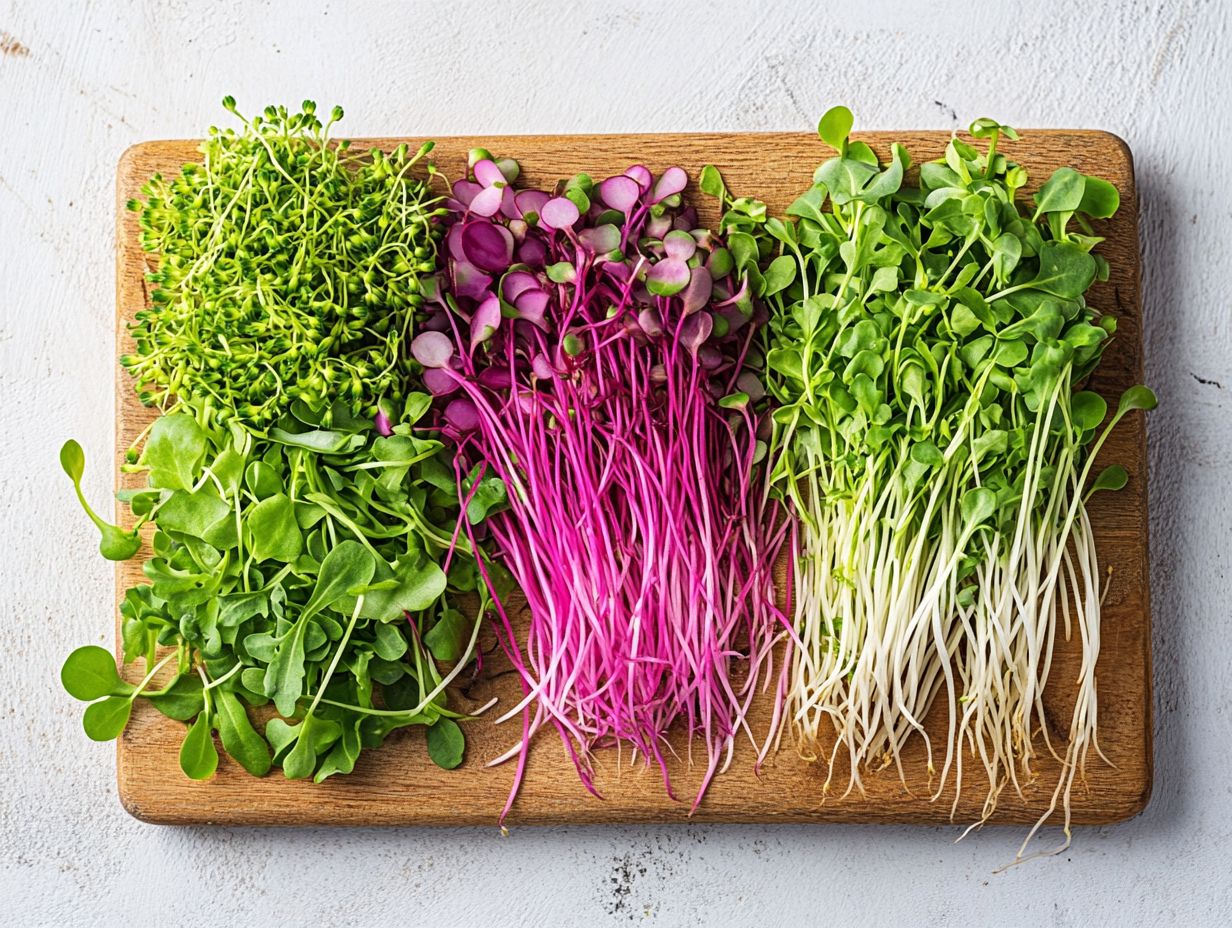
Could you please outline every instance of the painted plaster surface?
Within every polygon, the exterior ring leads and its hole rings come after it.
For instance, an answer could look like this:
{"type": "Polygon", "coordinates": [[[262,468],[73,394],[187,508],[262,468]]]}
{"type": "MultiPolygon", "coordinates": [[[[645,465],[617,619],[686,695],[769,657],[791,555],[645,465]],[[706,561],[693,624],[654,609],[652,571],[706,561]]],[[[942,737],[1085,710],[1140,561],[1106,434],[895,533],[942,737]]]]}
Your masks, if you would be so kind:
{"type": "Polygon", "coordinates": [[[1232,923],[1232,763],[1232,584],[1228,581],[1232,522],[1232,205],[1226,168],[1232,124],[1230,5],[1211,2],[919,2],[595,3],[512,0],[502,3],[0,1],[0,809],[0,911],[12,926],[279,925],[985,925],[1224,925],[1232,923]],[[1071,853],[996,876],[1021,832],[994,828],[954,846],[958,828],[725,827],[522,829],[502,840],[494,830],[263,830],[148,827],[127,816],[115,798],[112,746],[89,743],[80,731],[79,707],[58,690],[57,667],[73,645],[111,642],[112,574],[55,463],[60,442],[75,435],[88,451],[87,494],[102,501],[109,490],[112,433],[113,173],[120,152],[138,139],[193,136],[219,117],[224,92],[253,109],[270,101],[344,103],[348,135],[619,131],[808,129],[831,102],[848,102],[862,128],[950,128],[987,114],[1017,126],[1103,127],[1129,140],[1139,169],[1148,375],[1162,402],[1149,422],[1158,766],[1154,799],[1143,816],[1113,828],[1079,830],[1071,853]]]}

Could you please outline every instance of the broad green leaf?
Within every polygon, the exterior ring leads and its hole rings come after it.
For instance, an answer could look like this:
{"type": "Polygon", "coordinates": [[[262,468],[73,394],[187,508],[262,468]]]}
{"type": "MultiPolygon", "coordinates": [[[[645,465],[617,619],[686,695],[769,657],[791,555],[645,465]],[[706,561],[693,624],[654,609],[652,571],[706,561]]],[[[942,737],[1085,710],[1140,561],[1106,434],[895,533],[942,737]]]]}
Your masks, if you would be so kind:
{"type": "Polygon", "coordinates": [[[794,257],[787,255],[781,255],[773,260],[763,274],[765,285],[764,296],[770,296],[781,291],[787,287],[795,280],[797,272],[797,263],[794,257]]]}
{"type": "Polygon", "coordinates": [[[713,279],[718,280],[728,276],[734,268],[734,261],[731,252],[726,248],[719,248],[712,251],[706,265],[713,279]]]}
{"type": "Polygon", "coordinates": [[[374,632],[373,648],[377,656],[384,660],[391,661],[399,660],[408,650],[408,641],[396,625],[381,623],[375,627],[374,632]]]}
{"type": "Polygon", "coordinates": [[[1000,455],[1005,453],[1008,447],[1008,432],[998,429],[990,429],[977,436],[972,443],[972,457],[977,462],[981,462],[991,455],[1000,455]]]}
{"type": "Polygon", "coordinates": [[[188,730],[181,747],[179,757],[180,766],[185,775],[194,780],[205,780],[213,776],[216,771],[219,759],[217,750],[213,740],[210,719],[206,712],[202,712],[188,730]]]}
{"type": "Polygon", "coordinates": [[[238,697],[229,690],[217,690],[214,697],[219,733],[224,749],[252,775],[263,776],[269,771],[271,764],[271,754],[268,744],[256,731],[238,697]]]}
{"type": "Polygon", "coordinates": [[[467,519],[472,525],[477,524],[493,512],[499,511],[507,502],[507,491],[504,483],[499,477],[491,476],[483,479],[467,504],[467,519]]]}
{"type": "Polygon", "coordinates": [[[818,128],[818,134],[821,140],[836,150],[840,150],[844,148],[854,123],[854,118],[851,112],[847,107],[839,105],[831,108],[825,112],[819,121],[818,128]]]}
{"type": "Polygon", "coordinates": [[[870,180],[855,199],[871,204],[890,196],[897,192],[901,186],[904,176],[904,167],[906,160],[906,153],[902,147],[895,142],[894,149],[894,158],[888,167],[870,180]]]}
{"type": "Polygon", "coordinates": [[[289,779],[304,779],[312,776],[317,766],[319,756],[329,748],[342,734],[342,727],[334,721],[313,716],[309,716],[296,727],[296,736],[294,745],[288,754],[283,758],[282,765],[285,776],[289,779]]]}
{"type": "Polygon", "coordinates": [[[825,223],[822,213],[822,208],[825,197],[824,187],[814,185],[789,205],[786,211],[786,215],[799,217],[808,219],[819,224],[825,223]]]}
{"type": "Polygon", "coordinates": [[[176,677],[165,693],[148,696],[148,700],[161,714],[179,721],[187,721],[197,716],[204,709],[203,684],[199,675],[193,671],[176,677]]]}
{"type": "Polygon", "coordinates": [[[127,695],[134,688],[119,677],[114,656],[109,650],[93,645],[79,647],[69,655],[61,669],[61,682],[67,692],[75,698],[84,701],[91,701],[110,695],[127,695]]]}
{"type": "Polygon", "coordinates": [[[703,193],[709,196],[721,198],[725,195],[726,189],[719,170],[713,165],[708,164],[703,167],[699,176],[699,186],[703,193]]]}
{"type": "Polygon", "coordinates": [[[312,594],[303,609],[302,617],[310,617],[348,594],[350,590],[362,587],[371,581],[376,569],[376,563],[371,553],[356,541],[347,540],[342,542],[327,554],[321,564],[312,594]]]}
{"type": "Polygon", "coordinates": [[[74,483],[81,483],[84,471],[84,453],[79,443],[69,438],[62,446],[59,454],[59,458],[62,468],[74,483]]]}
{"type": "Polygon", "coordinates": [[[728,236],[727,244],[737,270],[744,270],[751,266],[755,266],[759,260],[759,251],[755,240],[752,235],[744,232],[731,232],[728,236]]]}
{"type": "Polygon", "coordinates": [[[1021,259],[1022,253],[1022,245],[1018,237],[1010,233],[1004,233],[995,240],[992,253],[993,269],[998,279],[1003,282],[1007,281],[1021,259]]]}
{"type": "Polygon", "coordinates": [[[245,458],[233,449],[228,447],[221,452],[209,465],[209,469],[223,486],[225,495],[233,498],[240,488],[243,477],[245,466],[245,458]]]}
{"type": "Polygon", "coordinates": [[[109,741],[118,737],[128,722],[132,707],[132,698],[128,696],[108,696],[108,697],[87,707],[83,716],[83,728],[90,739],[96,741],[109,741]]]}
{"type": "Polygon", "coordinates": [[[1097,428],[1104,419],[1107,413],[1107,403],[1099,394],[1089,391],[1081,391],[1073,395],[1071,399],[1071,415],[1074,425],[1081,431],[1089,431],[1097,428]]]}
{"type": "Polygon", "coordinates": [[[832,201],[839,206],[849,204],[860,195],[869,179],[878,173],[878,167],[852,158],[833,158],[821,165],[814,174],[815,182],[824,184],[829,192],[832,201]]]}
{"type": "Polygon", "coordinates": [[[436,623],[423,637],[424,643],[436,660],[449,662],[456,661],[462,657],[473,627],[472,620],[467,618],[461,611],[446,607],[436,623]]]}
{"type": "Polygon", "coordinates": [[[341,736],[322,761],[313,779],[318,784],[334,774],[348,774],[352,772],[362,748],[360,728],[363,722],[363,716],[357,716],[343,724],[341,736]]]}
{"type": "Polygon", "coordinates": [[[1079,209],[1082,202],[1086,177],[1071,167],[1062,167],[1054,172],[1034,196],[1038,214],[1059,213],[1071,213],[1079,209]]]}
{"type": "Polygon", "coordinates": [[[268,720],[265,729],[265,737],[273,749],[275,761],[280,761],[283,754],[298,738],[300,723],[293,724],[289,723],[284,719],[275,717],[268,720]]]}
{"type": "Polygon", "coordinates": [[[744,392],[736,392],[722,397],[717,401],[717,405],[721,408],[726,409],[743,409],[747,407],[750,401],[749,395],[744,392]]]}
{"type": "Polygon", "coordinates": [[[284,488],[282,478],[274,467],[264,461],[258,460],[248,465],[244,475],[244,483],[247,488],[259,501],[269,497],[283,492],[284,488]]]}
{"type": "Polygon", "coordinates": [[[382,565],[382,569],[375,575],[377,580],[394,580],[394,585],[379,589],[372,589],[366,592],[361,616],[383,622],[395,621],[406,612],[419,612],[432,606],[446,590],[447,578],[441,568],[435,562],[408,555],[396,562],[391,570],[382,565]]]}
{"type": "Polygon", "coordinates": [[[1095,280],[1096,263],[1091,255],[1072,243],[1048,241],[1042,247],[1039,254],[1039,268],[1036,278],[1029,284],[1033,288],[1069,301],[1080,298],[1095,280]]]}
{"type": "Polygon", "coordinates": [[[980,321],[968,307],[958,302],[951,310],[950,317],[950,325],[957,336],[964,337],[980,327],[980,321]]]}
{"type": "Polygon", "coordinates": [[[415,425],[431,408],[433,398],[430,394],[418,391],[412,391],[407,394],[404,403],[404,408],[401,423],[407,425],[415,425]]]}
{"type": "Polygon", "coordinates": [[[280,428],[273,428],[270,432],[271,440],[293,447],[301,448],[323,454],[332,454],[353,451],[362,446],[367,439],[362,435],[332,430],[312,430],[300,433],[292,433],[280,428]]]}
{"type": "Polygon", "coordinates": [[[899,281],[899,269],[894,266],[886,266],[876,269],[867,287],[870,292],[892,292],[897,288],[899,281]]]}
{"type": "Polygon", "coordinates": [[[1104,469],[1091,484],[1088,493],[1092,494],[1100,491],[1118,491],[1126,486],[1129,478],[1126,469],[1120,465],[1114,464],[1104,469]]]}
{"type": "Polygon", "coordinates": [[[937,468],[944,465],[944,456],[934,443],[930,441],[921,441],[912,445],[910,452],[910,459],[929,468],[937,468]]]}
{"type": "Polygon", "coordinates": [[[465,745],[465,738],[460,728],[452,719],[441,718],[428,729],[426,737],[429,756],[442,769],[453,769],[459,766],[463,760],[465,745]]]}
{"type": "Polygon", "coordinates": [[[167,489],[189,490],[193,487],[198,468],[206,448],[206,435],[193,417],[182,412],[160,417],[155,421],[140,460],[150,471],[149,477],[151,485],[167,489]]]}
{"type": "Polygon", "coordinates": [[[222,595],[218,598],[219,604],[218,625],[225,627],[235,627],[246,620],[255,616],[268,614],[269,606],[269,597],[263,590],[248,592],[239,591],[222,595]]]}
{"type": "Polygon", "coordinates": [[[1082,197],[1076,210],[1095,218],[1109,218],[1117,212],[1120,202],[1119,193],[1114,185],[1101,178],[1087,175],[1082,197]]]}
{"type": "Polygon", "coordinates": [[[212,484],[208,483],[195,492],[180,490],[173,491],[156,511],[155,518],[159,528],[164,531],[177,532],[203,539],[218,522],[234,518],[232,509],[218,494],[212,484]]]}
{"type": "Polygon", "coordinates": [[[261,500],[245,514],[245,524],[248,545],[253,556],[258,562],[270,559],[286,563],[294,561],[303,550],[303,540],[293,504],[285,494],[278,493],[261,500]]]}
{"type": "Polygon", "coordinates": [[[965,492],[960,501],[960,511],[964,525],[968,529],[972,529],[986,521],[992,516],[996,508],[996,496],[990,488],[978,487],[965,492]]]}
{"type": "Polygon", "coordinates": [[[1122,395],[1118,404],[1117,415],[1118,419],[1129,411],[1136,410],[1150,411],[1157,407],[1157,399],[1154,393],[1144,385],[1136,385],[1127,389],[1122,395]]]}
{"type": "MultiPolygon", "coordinates": [[[[303,682],[305,674],[305,639],[309,623],[306,614],[302,614],[287,633],[279,642],[266,669],[264,680],[263,694],[272,698],[280,714],[288,716],[293,714],[297,702],[303,694],[303,682]]],[[[256,636],[251,636],[244,642],[252,650],[249,643],[256,636]]]]}
{"type": "Polygon", "coordinates": [[[1017,338],[1008,340],[998,340],[992,356],[994,363],[1004,368],[1013,368],[1022,363],[1027,357],[1029,352],[1025,343],[1017,338]]]}

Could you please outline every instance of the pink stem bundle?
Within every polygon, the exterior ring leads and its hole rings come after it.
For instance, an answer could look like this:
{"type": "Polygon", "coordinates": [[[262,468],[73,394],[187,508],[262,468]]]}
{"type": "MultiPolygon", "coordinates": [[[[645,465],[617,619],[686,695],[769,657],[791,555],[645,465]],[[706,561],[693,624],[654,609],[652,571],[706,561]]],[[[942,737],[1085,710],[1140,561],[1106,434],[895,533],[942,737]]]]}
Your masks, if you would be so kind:
{"type": "Polygon", "coordinates": [[[783,636],[770,569],[787,527],[765,510],[755,473],[761,452],[753,406],[761,394],[743,366],[755,330],[747,288],[733,280],[722,244],[679,207],[685,172],[673,167],[656,180],[641,166],[594,186],[575,180],[560,198],[533,191],[511,192],[509,162],[480,161],[474,165],[475,180],[456,183],[449,234],[450,258],[433,313],[412,348],[432,389],[447,400],[442,431],[456,442],[459,493],[472,492],[482,479],[500,478],[508,492],[507,509],[488,515],[489,549],[514,578],[528,601],[529,624],[522,635],[499,603],[503,644],[521,678],[524,698],[501,719],[523,716],[523,738],[499,762],[519,754],[516,795],[530,739],[547,722],[556,728],[587,789],[595,793],[593,748],[623,744],[659,767],[670,796],[669,731],[679,728],[706,744],[706,764],[693,807],[730,757],[738,731],[751,732],[747,716],[754,692],[772,682],[773,645],[783,636]]]}

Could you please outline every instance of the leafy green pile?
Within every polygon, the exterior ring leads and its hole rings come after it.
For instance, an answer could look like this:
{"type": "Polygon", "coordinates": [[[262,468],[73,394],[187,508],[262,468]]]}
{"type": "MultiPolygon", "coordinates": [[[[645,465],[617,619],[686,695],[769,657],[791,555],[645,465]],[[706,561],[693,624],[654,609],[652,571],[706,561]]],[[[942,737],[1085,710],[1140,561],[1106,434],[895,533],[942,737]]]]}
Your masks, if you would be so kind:
{"type": "Polygon", "coordinates": [[[143,584],[128,590],[121,605],[124,660],[144,660],[147,675],[136,686],[119,679],[111,654],[95,646],[73,652],[61,677],[71,695],[91,702],[83,719],[88,736],[100,741],[120,735],[139,696],[173,719],[191,722],[180,754],[181,766],[191,778],[210,777],[219,762],[211,732],[218,731],[223,748],[255,776],[278,764],[290,779],[350,773],[360,752],[408,725],[428,725],[428,754],[444,768],[460,764],[465,742],[445,690],[472,660],[481,616],[490,599],[458,520],[478,522],[503,502],[503,486],[472,492],[463,515],[452,458],[422,421],[432,398],[408,385],[403,346],[412,329],[421,273],[435,269],[435,235],[428,227],[435,198],[410,174],[405,149],[358,164],[340,159],[345,143],[331,145],[307,102],[301,115],[270,109],[240,134],[211,132],[204,166],[188,166],[175,182],[155,178],[142,213],[145,246],[159,258],[152,309],[140,314],[128,370],[162,390],[142,397],[167,407],[129,454],[128,471],[146,473],[147,486],[119,494],[132,513],[131,531],[109,524],[90,510],[80,490],[85,455],[75,441],[64,445],[60,461],[101,535],[100,552],[117,561],[140,552],[142,525],[156,524],[143,584]],[[459,611],[463,597],[479,610],[459,611]]]}
{"type": "MultiPolygon", "coordinates": [[[[354,415],[374,416],[379,398],[401,401],[408,369],[405,349],[414,307],[421,306],[420,277],[434,272],[439,199],[412,169],[433,146],[429,142],[412,155],[404,143],[388,155],[375,148],[365,155],[351,154],[347,140],[332,144],[328,133],[343,111],[337,106],[323,125],[309,100],[298,114],[276,106],[243,123],[242,131],[213,129],[201,147],[203,163],[186,165],[174,179],[155,174],[142,190],[146,198],[127,205],[139,215],[142,249],[160,257],[158,269],[149,275],[151,306],[138,312],[131,331],[138,350],[120,360],[142,387],[142,402],[166,405],[176,396],[224,422],[234,416],[253,429],[271,425],[293,399],[325,413],[339,401],[354,415]]],[[[233,98],[223,104],[238,116],[233,98]]]]}
{"type": "MultiPolygon", "coordinates": [[[[264,734],[288,778],[349,772],[361,746],[376,746],[395,728],[416,724],[433,725],[429,745],[437,762],[454,767],[460,760],[461,736],[451,718],[436,661],[453,662],[455,675],[473,648],[477,624],[449,605],[445,594],[485,593],[470,557],[455,557],[448,576],[439,564],[451,548],[457,519],[456,481],[437,440],[414,436],[411,428],[429,406],[426,394],[413,394],[390,436],[377,435],[367,420],[349,420],[339,408],[331,430],[289,417],[264,441],[239,428],[208,427],[183,411],[156,419],[140,461],[149,471],[150,488],[122,493],[140,524],[154,520],[153,555],[142,567],[150,583],[129,589],[121,606],[124,659],[156,666],[159,647],[174,647],[176,679],[150,701],[173,719],[199,718],[218,727],[224,745],[252,774],[266,773],[271,759],[241,712],[223,713],[222,706],[273,704],[279,715],[268,722],[264,734]],[[457,748],[443,753],[432,746],[444,737],[457,748]]],[[[116,737],[128,712],[98,729],[89,723],[102,709],[90,708],[86,728],[91,737],[116,737]]],[[[63,677],[71,693],[80,662],[100,662],[86,649],[68,660],[63,677]]],[[[84,458],[72,442],[62,456],[67,471],[78,482],[84,458]]],[[[144,693],[124,687],[109,696],[115,709],[144,693]]],[[[211,775],[217,757],[205,766],[184,763],[189,776],[211,775]]]]}
{"type": "Polygon", "coordinates": [[[1115,320],[1088,307],[1084,294],[1109,272],[1091,221],[1112,216],[1120,201],[1112,184],[1065,167],[1055,172],[1023,210],[1027,171],[996,150],[1000,138],[1016,139],[1014,129],[981,119],[970,128],[985,150],[953,138],[942,159],[920,165],[917,186],[909,182],[910,155],[897,143],[884,166],[866,143],[850,140],[851,113],[838,107],[824,116],[819,133],[839,154],[817,168],[812,186],[778,220],[758,200],[731,198],[713,169],[702,176],[705,189],[725,200],[723,228],[735,260],[771,311],[765,358],[765,384],[776,403],[768,492],[786,502],[799,521],[793,597],[798,641],[787,708],[803,754],[817,756],[830,729],[830,768],[842,750],[850,757],[849,789],[860,786],[862,769],[894,765],[903,777],[901,754],[910,737],[923,738],[933,773],[935,751],[922,723],[937,696],[944,694],[949,718],[935,798],[954,780],[961,788],[963,756],[970,751],[986,769],[990,785],[982,819],[991,815],[1002,787],[1020,790],[1033,779],[1034,732],[1044,726],[1042,695],[1051,668],[1059,622],[1079,629],[1083,659],[1067,748],[1046,747],[1064,766],[1049,814],[1062,797],[1068,819],[1070,790],[1095,739],[1100,577],[1084,501],[1094,490],[1124,486],[1126,471],[1114,465],[1089,484],[1092,462],[1113,425],[1132,410],[1155,406],[1145,386],[1129,389],[1109,422],[1103,398],[1081,388],[1116,329],[1115,320]]]}

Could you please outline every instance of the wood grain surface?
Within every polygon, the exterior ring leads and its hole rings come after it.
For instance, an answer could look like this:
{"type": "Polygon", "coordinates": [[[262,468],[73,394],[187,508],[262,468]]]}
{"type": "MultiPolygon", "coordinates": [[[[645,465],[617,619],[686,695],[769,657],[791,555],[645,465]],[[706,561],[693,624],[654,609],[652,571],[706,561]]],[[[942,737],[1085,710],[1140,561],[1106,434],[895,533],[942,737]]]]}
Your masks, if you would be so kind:
{"type": "MultiPolygon", "coordinates": [[[[253,778],[223,754],[216,778],[200,783],[185,779],[177,764],[184,727],[140,701],[116,751],[120,801],[136,818],[155,823],[495,825],[513,779],[512,765],[486,767],[521,735],[517,720],[498,727],[488,717],[469,724],[466,760],[456,771],[440,771],[427,757],[422,730],[396,732],[381,749],[363,753],[354,773],[319,784],[287,781],[277,769],[264,779],[253,778]]],[[[1107,585],[1099,664],[1099,741],[1112,766],[1091,755],[1086,786],[1074,788],[1075,823],[1111,823],[1137,814],[1149,800],[1152,778],[1151,676],[1145,436],[1141,412],[1125,420],[1103,450],[1103,459],[1123,463],[1131,478],[1123,492],[1096,494],[1090,508],[1107,585]]],[[[761,197],[777,213],[809,185],[813,168],[830,153],[811,134],[769,133],[486,137],[440,139],[434,153],[438,165],[452,179],[462,175],[467,150],[478,144],[522,162],[524,184],[545,185],[583,170],[599,178],[641,162],[657,172],[675,163],[695,177],[703,163],[717,164],[733,192],[761,197]]],[[[750,744],[739,744],[731,768],[716,780],[691,820],[711,822],[948,822],[953,791],[930,803],[921,744],[917,738],[906,758],[910,792],[890,770],[866,778],[866,795],[822,796],[825,767],[802,761],[788,738],[757,775],[750,744]]],[[[1067,164],[1112,181],[1121,192],[1121,211],[1101,228],[1112,277],[1090,291],[1090,304],[1118,318],[1118,333],[1089,384],[1113,404],[1123,388],[1142,380],[1138,218],[1131,154],[1114,135],[1091,131],[1025,131],[1021,141],[1002,143],[1000,150],[1029,169],[1031,191],[1056,168],[1067,164]]],[[[602,801],[584,791],[554,731],[544,730],[532,744],[526,777],[507,824],[675,822],[689,821],[690,803],[667,798],[657,769],[631,765],[613,750],[599,751],[597,783],[602,801]]],[[[153,172],[172,173],[197,157],[197,142],[159,141],[135,145],[120,158],[117,182],[117,356],[132,350],[126,324],[145,303],[146,259],[138,248],[136,216],[123,207],[153,172]]],[[[1060,765],[1040,760],[1036,784],[1022,798],[1006,789],[993,823],[1032,823],[1047,807],[1060,765]]],[[[117,486],[133,485],[133,477],[118,473],[119,458],[154,415],[138,403],[127,375],[116,365],[117,486]]],[[[1060,645],[1045,702],[1052,729],[1067,731],[1078,656],[1076,643],[1060,645]]],[[[906,143],[917,163],[942,155],[948,132],[860,133],[885,158],[891,141],[906,143]]],[[[954,822],[975,821],[988,786],[978,763],[971,763],[954,822]]],[[[510,705],[517,683],[495,676],[469,690],[477,706],[494,695],[510,705]]],[[[700,775],[679,761],[672,771],[678,797],[689,799],[700,775]]],[[[139,559],[117,565],[117,593],[143,580],[139,559]]],[[[718,220],[711,201],[696,197],[704,224],[718,220]]],[[[356,147],[392,147],[404,138],[356,141],[356,147]]],[[[754,729],[764,732],[768,713],[764,704],[755,710],[754,729]]],[[[927,722],[930,732],[945,720],[935,711],[927,722]]]]}

